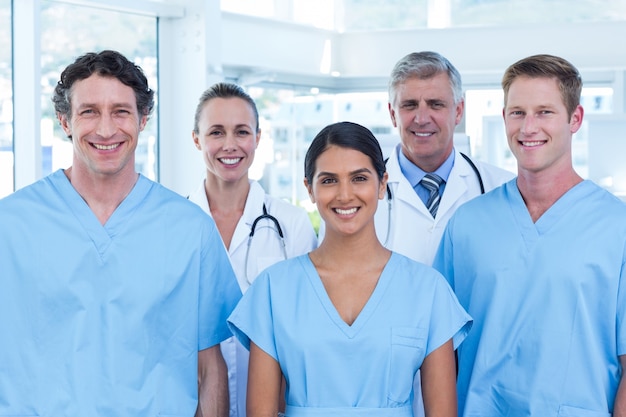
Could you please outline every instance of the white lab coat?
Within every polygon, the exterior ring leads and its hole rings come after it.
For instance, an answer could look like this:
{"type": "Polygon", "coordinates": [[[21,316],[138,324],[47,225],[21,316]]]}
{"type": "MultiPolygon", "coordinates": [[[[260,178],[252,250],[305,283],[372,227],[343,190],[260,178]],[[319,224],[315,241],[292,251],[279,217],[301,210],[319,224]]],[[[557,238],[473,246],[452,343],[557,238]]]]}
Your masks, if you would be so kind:
{"type": "MultiPolygon", "coordinates": [[[[383,244],[389,249],[426,264],[431,265],[448,221],[459,206],[480,194],[480,188],[477,176],[467,161],[455,149],[455,159],[441,199],[437,214],[434,219],[407,179],[402,173],[398,159],[400,148],[396,146],[386,165],[389,177],[388,184],[392,194],[390,230],[389,225],[390,211],[387,197],[380,201],[375,217],[377,235],[383,244]]],[[[486,192],[510,180],[516,175],[511,172],[488,164],[473,160],[481,174],[486,192]]]]}
{"type": "MultiPolygon", "coordinates": [[[[477,175],[467,161],[455,150],[454,164],[447,181],[436,216],[434,219],[401,170],[398,159],[399,145],[389,157],[386,166],[389,177],[388,183],[392,196],[390,211],[387,195],[380,203],[375,216],[376,231],[381,242],[389,249],[431,266],[448,221],[459,206],[481,193],[477,175]]],[[[491,165],[472,160],[481,174],[486,192],[512,179],[515,175],[510,172],[491,165]]],[[[424,413],[421,392],[420,375],[418,371],[414,384],[415,396],[413,407],[415,417],[423,417],[424,413]]]]}
{"type": "MultiPolygon", "coordinates": [[[[256,218],[263,213],[262,207],[265,202],[267,212],[278,220],[284,235],[287,254],[289,258],[309,252],[317,247],[317,237],[307,214],[303,209],[268,195],[258,182],[250,180],[250,188],[243,214],[235,229],[228,252],[231,263],[242,292],[246,291],[259,273],[268,266],[285,259],[282,247],[274,224],[268,220],[262,220],[258,222],[249,252],[246,279],[245,268],[246,250],[251,227],[256,218]]],[[[228,368],[230,403],[230,417],[244,417],[246,413],[246,399],[248,364],[249,352],[232,337],[221,343],[221,349],[228,368]]],[[[189,196],[189,200],[199,205],[207,214],[211,215],[203,180],[195,192],[189,196]]]]}

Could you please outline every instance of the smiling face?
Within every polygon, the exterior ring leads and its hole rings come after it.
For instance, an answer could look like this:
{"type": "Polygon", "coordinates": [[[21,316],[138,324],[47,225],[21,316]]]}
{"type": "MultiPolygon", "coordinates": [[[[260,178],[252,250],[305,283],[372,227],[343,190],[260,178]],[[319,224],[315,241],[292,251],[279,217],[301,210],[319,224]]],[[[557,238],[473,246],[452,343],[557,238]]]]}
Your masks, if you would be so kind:
{"type": "Polygon", "coordinates": [[[257,128],[255,115],[253,109],[245,100],[235,97],[230,98],[212,98],[204,104],[198,122],[198,133],[193,133],[194,144],[202,152],[207,171],[207,177],[212,176],[219,181],[234,183],[241,181],[248,181],[248,171],[254,159],[254,155],[260,138],[260,132],[257,128]]]}
{"type": "Polygon", "coordinates": [[[389,103],[389,111],[394,127],[397,127],[401,138],[402,151],[408,159],[423,170],[428,172],[432,172],[439,168],[450,154],[453,148],[453,137],[455,128],[462,118],[465,103],[462,99],[455,104],[453,91],[447,73],[440,73],[428,79],[410,78],[396,87],[393,103],[389,103]]]}
{"type": "Polygon", "coordinates": [[[135,175],[134,162],[139,133],[144,129],[148,117],[139,114],[134,90],[114,77],[105,77],[95,74],[85,79],[75,82],[71,89],[71,117],[59,114],[59,120],[66,135],[72,139],[74,152],[72,169],[73,173],[83,173],[89,176],[100,178],[122,175],[135,175]]]}
{"type": "Polygon", "coordinates": [[[311,183],[304,179],[312,202],[316,204],[319,212],[326,225],[326,237],[334,233],[345,234],[356,234],[369,227],[374,228],[373,218],[377,208],[378,200],[384,198],[387,174],[385,173],[382,182],[379,178],[371,160],[367,155],[357,150],[331,145],[319,155],[316,161],[316,168],[311,183]]]}
{"type": "Polygon", "coordinates": [[[519,173],[537,173],[552,170],[557,172],[561,170],[568,170],[572,168],[571,152],[572,136],[581,127],[583,116],[583,110],[580,105],[575,108],[571,116],[568,115],[556,78],[520,76],[511,83],[503,112],[507,138],[509,146],[517,160],[519,173]]]}

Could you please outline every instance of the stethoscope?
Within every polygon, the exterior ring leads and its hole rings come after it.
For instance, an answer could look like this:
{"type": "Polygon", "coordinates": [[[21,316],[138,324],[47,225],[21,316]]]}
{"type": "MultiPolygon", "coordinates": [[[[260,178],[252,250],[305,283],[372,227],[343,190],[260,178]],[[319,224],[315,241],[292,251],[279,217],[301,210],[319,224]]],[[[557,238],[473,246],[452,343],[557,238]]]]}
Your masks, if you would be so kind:
{"type": "Polygon", "coordinates": [[[251,229],[248,238],[244,264],[244,274],[247,282],[251,285],[252,283],[248,276],[248,266],[249,254],[251,245],[254,235],[256,231],[257,225],[261,220],[266,219],[273,223],[273,227],[269,226],[278,233],[277,234],[282,247],[284,259],[288,258],[286,249],[286,245],[283,232],[279,222],[277,218],[268,213],[264,202],[262,209],[263,213],[254,220],[251,226],[251,229]]]}
{"type": "MultiPolygon", "coordinates": [[[[384,246],[387,246],[392,224],[393,198],[393,194],[388,183],[386,188],[387,200],[388,211],[387,226],[387,231],[386,236],[384,242],[384,246]]],[[[485,193],[484,183],[480,172],[475,164],[465,153],[459,152],[464,159],[465,159],[472,169],[476,175],[477,179],[479,183],[481,194],[485,193]]]]}

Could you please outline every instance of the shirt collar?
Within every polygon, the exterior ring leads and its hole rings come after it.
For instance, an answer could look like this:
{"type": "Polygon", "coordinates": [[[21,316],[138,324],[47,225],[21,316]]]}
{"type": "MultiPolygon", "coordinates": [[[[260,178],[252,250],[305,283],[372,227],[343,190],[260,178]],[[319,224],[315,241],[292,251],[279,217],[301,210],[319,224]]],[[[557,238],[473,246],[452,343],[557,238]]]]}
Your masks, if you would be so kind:
{"type": "MultiPolygon", "coordinates": [[[[404,155],[400,143],[397,146],[398,159],[401,171],[413,188],[423,179],[423,178],[427,173],[412,162],[404,155]]],[[[433,172],[447,182],[454,163],[455,155],[454,148],[444,163],[433,172]]]]}

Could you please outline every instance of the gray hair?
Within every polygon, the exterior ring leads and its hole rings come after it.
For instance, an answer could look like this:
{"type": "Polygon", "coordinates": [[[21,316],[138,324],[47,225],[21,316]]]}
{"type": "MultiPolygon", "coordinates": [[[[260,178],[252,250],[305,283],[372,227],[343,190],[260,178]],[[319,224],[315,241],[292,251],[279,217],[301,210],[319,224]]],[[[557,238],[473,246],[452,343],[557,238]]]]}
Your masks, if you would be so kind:
{"type": "Polygon", "coordinates": [[[427,51],[409,53],[396,63],[391,73],[388,90],[390,103],[394,104],[396,90],[399,84],[401,84],[412,78],[425,79],[429,79],[441,73],[446,73],[449,79],[455,103],[459,103],[463,99],[462,83],[460,74],[450,61],[437,52],[427,51]]]}

